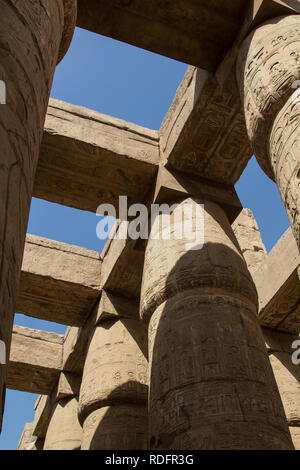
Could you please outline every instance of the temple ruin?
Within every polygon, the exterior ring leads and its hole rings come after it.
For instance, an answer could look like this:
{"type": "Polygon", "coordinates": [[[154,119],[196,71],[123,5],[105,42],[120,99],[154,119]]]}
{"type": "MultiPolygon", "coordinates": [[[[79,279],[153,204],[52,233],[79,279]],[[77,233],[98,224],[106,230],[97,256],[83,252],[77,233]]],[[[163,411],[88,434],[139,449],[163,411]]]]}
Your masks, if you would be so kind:
{"type": "MultiPolygon", "coordinates": [[[[6,86],[6,103],[0,104],[0,131],[2,146],[0,173],[0,247],[0,339],[6,346],[6,365],[0,365],[0,418],[4,412],[6,388],[39,394],[33,422],[26,424],[18,446],[23,450],[129,450],[300,449],[300,366],[292,362],[293,344],[300,338],[300,209],[299,205],[300,143],[300,2],[296,0],[210,0],[139,1],[135,0],[0,0],[0,79],[6,86]],[[55,67],[68,51],[75,25],[190,64],[159,131],[155,131],[49,97],[55,67]],[[183,240],[163,239],[138,240],[117,238],[109,239],[101,254],[89,250],[32,235],[25,235],[32,196],[94,213],[102,202],[117,207],[119,196],[127,195],[129,204],[142,203],[146,205],[168,203],[204,205],[204,246],[200,251],[185,250],[183,240]],[[266,174],[277,183],[291,226],[268,255],[250,209],[243,208],[234,188],[253,153],[266,174]],[[69,326],[65,336],[13,325],[14,311],[69,326]]],[[[117,221],[114,229],[116,234],[124,224],[117,221]]],[[[174,229],[171,217],[167,228],[174,229]]]]}

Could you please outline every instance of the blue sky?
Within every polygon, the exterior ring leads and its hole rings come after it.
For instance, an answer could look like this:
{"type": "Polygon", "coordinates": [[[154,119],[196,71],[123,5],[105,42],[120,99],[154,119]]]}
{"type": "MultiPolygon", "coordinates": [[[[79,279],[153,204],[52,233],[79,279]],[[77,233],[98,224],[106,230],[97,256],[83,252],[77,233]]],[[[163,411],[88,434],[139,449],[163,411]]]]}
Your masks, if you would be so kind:
{"type": "MultiPolygon", "coordinates": [[[[152,129],[158,129],[171,103],[177,88],[188,66],[152,53],[77,28],[69,52],[57,68],[51,93],[51,97],[87,107],[152,129]]],[[[104,243],[96,238],[96,226],[99,219],[95,214],[53,204],[43,200],[33,198],[28,227],[29,233],[84,247],[101,252],[104,243]]],[[[288,220],[276,186],[260,169],[253,157],[236,186],[237,192],[244,207],[251,208],[257,221],[267,250],[271,249],[289,226],[288,220]]],[[[16,449],[25,423],[34,420],[34,405],[37,395],[7,390],[6,405],[2,434],[0,438],[0,449],[16,449]]],[[[57,332],[63,334],[67,327],[16,314],[15,323],[23,326],[57,332]]]]}

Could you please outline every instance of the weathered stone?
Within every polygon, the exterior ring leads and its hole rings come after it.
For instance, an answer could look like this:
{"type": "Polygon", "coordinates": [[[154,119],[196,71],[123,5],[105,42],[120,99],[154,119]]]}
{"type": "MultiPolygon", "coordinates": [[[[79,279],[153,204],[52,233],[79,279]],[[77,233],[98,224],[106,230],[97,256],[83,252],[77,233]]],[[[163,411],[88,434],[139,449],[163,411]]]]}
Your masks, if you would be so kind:
{"type": "Polygon", "coordinates": [[[56,400],[58,401],[64,398],[68,397],[79,396],[80,387],[81,383],[81,376],[79,375],[68,372],[64,371],[66,372],[61,372],[58,383],[56,396],[56,400]]]}
{"type": "Polygon", "coordinates": [[[107,404],[115,404],[123,402],[128,402],[144,404],[147,402],[147,352],[145,328],[139,320],[123,319],[118,321],[108,320],[104,321],[94,329],[90,343],[84,370],[80,393],[80,418],[82,423],[91,411],[107,404]]]}
{"type": "MultiPolygon", "coordinates": [[[[216,0],[208,2],[203,0],[194,1],[190,0],[177,0],[160,2],[156,0],[147,1],[142,3],[138,0],[131,1],[115,0],[108,2],[101,0],[79,0],[77,26],[151,51],[165,56],[209,70],[214,71],[226,51],[231,45],[239,31],[246,3],[242,0],[231,2],[227,0],[216,0]]],[[[278,14],[288,14],[286,5],[296,1],[288,0],[279,5],[277,0],[266,0],[271,6],[268,18],[278,14]]]]}
{"type": "Polygon", "coordinates": [[[128,204],[140,202],[144,199],[154,180],[159,158],[159,151],[158,132],[144,128],[128,122],[77,106],[60,101],[51,99],[48,109],[41,149],[34,187],[34,196],[58,203],[84,210],[95,212],[100,204],[111,204],[118,210],[118,197],[125,194],[128,198],[128,204]]]}
{"type": "Polygon", "coordinates": [[[114,450],[116,443],[116,423],[120,417],[120,424],[118,428],[118,434],[127,435],[127,439],[123,438],[118,445],[125,449],[138,449],[142,441],[142,449],[147,445],[147,402],[148,386],[147,339],[146,328],[139,319],[125,318],[121,316],[100,321],[100,325],[95,327],[91,336],[82,379],[79,404],[79,418],[83,426],[84,438],[83,436],[84,448],[102,449],[102,444],[106,450],[114,450]],[[131,413],[133,419],[125,419],[131,413]],[[104,407],[108,407],[103,412],[98,411],[104,407]],[[107,430],[102,428],[107,425],[107,430]],[[125,410],[122,405],[126,405],[125,410]]]}
{"type": "Polygon", "coordinates": [[[69,325],[79,326],[83,325],[100,295],[101,257],[97,252],[32,235],[27,235],[20,282],[16,308],[17,312],[43,319],[69,325]]]}
{"type": "Polygon", "coordinates": [[[285,333],[281,332],[268,328],[262,327],[262,331],[264,336],[266,347],[269,354],[280,352],[288,353],[291,357],[294,351],[292,344],[294,341],[299,339],[299,335],[285,333]]]}
{"type": "Polygon", "coordinates": [[[160,147],[164,161],[169,166],[177,170],[198,175],[206,179],[229,185],[234,184],[239,178],[252,154],[249,144],[239,98],[231,93],[221,90],[215,78],[210,76],[206,71],[190,67],[187,72],[179,88],[172,104],[164,120],[160,130],[160,147]]]}
{"type": "Polygon", "coordinates": [[[51,414],[52,409],[54,404],[54,394],[52,391],[51,395],[40,395],[37,400],[35,406],[35,413],[34,420],[32,424],[32,434],[42,439],[45,439],[50,420],[51,414]]]}
{"type": "Polygon", "coordinates": [[[26,423],[21,437],[18,446],[18,450],[43,450],[43,447],[44,443],[43,439],[40,439],[35,436],[32,435],[32,429],[33,423],[26,423]]]}
{"type": "MultiPolygon", "coordinates": [[[[299,247],[300,247],[300,193],[299,188],[300,170],[299,163],[300,147],[299,143],[300,129],[299,115],[300,105],[300,90],[296,90],[288,100],[286,104],[278,114],[274,122],[270,136],[270,158],[276,182],[286,209],[289,220],[299,247]]],[[[299,28],[299,35],[298,42],[300,42],[300,25],[299,28]]],[[[300,46],[298,52],[300,55],[300,46]]]]}
{"type": "Polygon", "coordinates": [[[79,423],[77,414],[78,410],[78,399],[74,397],[72,398],[65,398],[58,401],[54,406],[44,445],[44,450],[79,450],[81,445],[82,429],[79,423]]]}
{"type": "MultiPolygon", "coordinates": [[[[278,184],[296,239],[300,241],[298,191],[298,116],[300,92],[294,89],[298,86],[300,48],[299,20],[293,9],[300,13],[299,1],[264,0],[199,2],[178,0],[164,2],[112,1],[79,0],[79,24],[206,68],[202,70],[189,67],[159,132],[153,131],[77,106],[51,99],[49,104],[41,151],[39,149],[48,95],[55,64],[67,51],[75,25],[76,0],[41,0],[36,7],[31,0],[24,7],[14,0],[0,0],[0,10],[4,11],[0,39],[5,66],[1,70],[8,89],[8,108],[0,107],[0,127],[4,136],[2,232],[0,267],[3,312],[0,327],[0,339],[9,340],[26,223],[31,194],[80,209],[95,211],[100,203],[112,203],[117,210],[120,195],[128,195],[128,203],[179,203],[179,209],[187,202],[194,208],[204,203],[204,233],[191,213],[188,219],[196,230],[195,243],[178,237],[177,208],[159,215],[148,224],[151,234],[145,254],[146,240],[121,239],[132,220],[118,220],[101,256],[94,252],[32,236],[27,239],[17,306],[18,312],[71,325],[64,338],[60,335],[16,327],[10,356],[8,381],[14,389],[44,393],[37,401],[34,422],[26,425],[19,448],[41,448],[46,435],[45,449],[146,450],[148,429],[148,396],[147,325],[149,321],[150,382],[150,447],[154,449],[292,449],[292,439],[299,449],[300,410],[299,393],[299,366],[292,364],[293,341],[299,339],[300,257],[295,240],[289,230],[268,257],[251,212],[245,209],[236,220],[241,207],[233,186],[241,174],[251,154],[245,128],[262,167],[278,184]],[[236,58],[238,83],[246,117],[246,127],[240,108],[237,86],[233,76],[236,58]],[[261,312],[257,320],[257,288],[261,312]],[[258,321],[270,327],[261,331],[258,321]],[[144,323],[138,317],[138,302],[144,323]],[[33,179],[40,152],[35,184],[33,179]]],[[[0,401],[4,403],[5,367],[1,366],[0,401]]]]}
{"type": "Polygon", "coordinates": [[[292,355],[285,352],[275,352],[269,355],[271,364],[278,387],[283,404],[286,416],[289,426],[300,426],[300,367],[292,363],[292,355]]]}
{"type": "MultiPolygon", "coordinates": [[[[257,318],[257,299],[256,290],[225,214],[216,204],[203,200],[204,206],[204,247],[198,250],[186,250],[186,240],[149,239],[146,252],[141,299],[141,317],[150,320],[149,331],[150,391],[149,395],[150,445],[152,449],[162,450],[183,449],[291,449],[292,445],[282,405],[257,318]]],[[[202,201],[187,200],[194,205],[202,201]]]]}
{"type": "Polygon", "coordinates": [[[298,141],[299,129],[298,115],[299,111],[299,97],[298,82],[300,78],[299,58],[300,50],[300,19],[298,15],[276,17],[261,25],[246,38],[241,47],[237,63],[237,78],[244,107],[248,135],[255,155],[259,163],[268,176],[276,181],[300,249],[300,218],[298,174],[299,167],[298,163],[299,147],[298,141]]]}
{"type": "Polygon", "coordinates": [[[118,233],[124,230],[125,234],[129,223],[124,220],[122,224],[117,224],[115,238],[108,241],[105,255],[102,264],[101,281],[100,285],[101,289],[105,289],[126,297],[134,299],[139,299],[141,286],[144,258],[144,251],[139,249],[135,240],[128,238],[119,238],[118,233]]]}
{"type": "Polygon", "coordinates": [[[254,219],[252,211],[249,209],[243,209],[240,214],[233,223],[232,226],[233,231],[236,237],[244,257],[248,268],[251,273],[253,273],[265,259],[267,255],[266,249],[262,241],[258,226],[256,220],[254,219]]]}
{"type": "Polygon", "coordinates": [[[73,36],[77,20],[77,0],[63,0],[64,4],[64,25],[61,42],[58,57],[58,63],[61,61],[67,52],[71,43],[73,36]]]}
{"type": "Polygon", "coordinates": [[[83,423],[83,434],[81,450],[147,450],[147,437],[146,432],[148,424],[148,414],[146,406],[130,405],[123,405],[103,407],[92,412],[83,423]]]}
{"type": "Polygon", "coordinates": [[[291,427],[289,428],[292,438],[295,449],[296,450],[300,450],[300,427],[291,427]]]}
{"type": "MultiPolygon", "coordinates": [[[[0,261],[0,276],[1,280],[0,299],[1,311],[0,338],[6,345],[7,357],[8,361],[14,312],[22,258],[34,179],[38,158],[48,100],[56,63],[65,53],[72,34],[72,26],[75,22],[75,0],[42,0],[38,2],[31,0],[24,2],[16,0],[0,0],[1,17],[0,24],[0,80],[6,84],[6,104],[0,107],[0,139],[2,148],[0,162],[0,224],[1,228],[0,243],[1,248],[0,261]],[[65,32],[69,39],[64,38],[65,32]]],[[[0,378],[0,429],[1,427],[5,396],[5,385],[6,367],[1,365],[0,378]]]]}
{"type": "Polygon", "coordinates": [[[49,394],[52,390],[58,380],[62,364],[63,336],[58,334],[35,330],[14,325],[7,378],[7,387],[13,389],[32,393],[49,394]]]}
{"type": "Polygon", "coordinates": [[[298,0],[249,0],[245,8],[243,22],[240,30],[229,50],[227,52],[219,65],[215,74],[219,83],[222,88],[236,89],[236,81],[234,78],[234,70],[237,57],[240,51],[241,45],[246,36],[258,26],[267,20],[279,16],[300,13],[300,6],[298,0]]]}
{"type": "Polygon", "coordinates": [[[299,335],[292,335],[271,330],[267,328],[262,329],[266,344],[266,345],[274,375],[276,380],[285,412],[286,418],[288,422],[289,426],[296,426],[300,425],[300,366],[293,364],[292,356],[295,351],[296,350],[292,347],[295,341],[299,340],[299,335]]]}
{"type": "Polygon", "coordinates": [[[139,303],[114,294],[114,293],[104,290],[102,290],[101,298],[97,312],[96,323],[99,324],[103,321],[109,319],[115,319],[128,318],[139,319],[139,303]]]}
{"type": "Polygon", "coordinates": [[[265,260],[253,274],[253,278],[258,292],[259,300],[259,315],[260,325],[271,328],[285,332],[295,334],[300,332],[300,312],[299,308],[300,290],[299,274],[300,272],[300,255],[291,229],[288,229],[283,236],[267,256],[265,260]]]}
{"type": "Polygon", "coordinates": [[[274,179],[274,173],[269,160],[268,151],[269,142],[266,138],[270,133],[277,114],[294,92],[293,83],[300,78],[300,74],[297,62],[299,27],[299,16],[286,16],[273,18],[256,29],[246,38],[240,50],[237,65],[237,78],[244,106],[248,135],[256,156],[265,172],[274,179]]]}
{"type": "Polygon", "coordinates": [[[208,199],[219,204],[223,208],[231,222],[234,221],[242,209],[240,201],[233,186],[223,185],[202,179],[201,178],[183,174],[180,172],[172,170],[168,170],[161,166],[158,172],[154,193],[154,196],[151,202],[156,204],[167,203],[179,198],[191,196],[202,199],[208,199]]]}

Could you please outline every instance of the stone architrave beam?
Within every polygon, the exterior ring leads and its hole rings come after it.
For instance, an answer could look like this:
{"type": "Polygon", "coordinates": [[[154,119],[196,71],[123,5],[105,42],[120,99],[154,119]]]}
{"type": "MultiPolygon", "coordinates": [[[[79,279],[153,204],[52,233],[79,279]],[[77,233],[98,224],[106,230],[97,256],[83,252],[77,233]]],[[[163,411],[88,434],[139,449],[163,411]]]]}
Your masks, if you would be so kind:
{"type": "Polygon", "coordinates": [[[259,300],[259,319],[262,326],[287,333],[296,334],[300,332],[300,257],[296,242],[290,227],[268,255],[265,260],[253,274],[253,278],[258,292],[259,300]]]}
{"type": "Polygon", "coordinates": [[[8,368],[7,381],[7,388],[31,393],[46,394],[50,394],[58,380],[62,366],[63,352],[63,336],[56,333],[52,333],[38,330],[31,329],[14,325],[12,339],[8,368]]]}
{"type": "Polygon", "coordinates": [[[100,295],[101,257],[99,253],[79,247],[27,234],[16,308],[16,312],[46,320],[69,325],[80,326],[84,324],[95,303],[100,295]]]}
{"type": "MultiPolygon", "coordinates": [[[[123,0],[78,0],[77,26],[157,53],[213,72],[225,53],[231,46],[240,30],[248,3],[243,0],[236,0],[232,2],[225,0],[196,1],[190,0],[174,0],[170,1],[146,0],[142,2],[138,0],[127,1],[123,0]]],[[[260,2],[266,4],[266,9],[267,18],[277,15],[290,13],[290,8],[296,4],[295,0],[280,1],[274,0],[254,0],[255,11],[260,10],[260,2]]]]}
{"type": "Polygon", "coordinates": [[[100,204],[109,203],[118,208],[118,196],[127,195],[129,205],[143,200],[151,187],[156,173],[159,157],[158,132],[144,128],[140,126],[78,106],[72,105],[59,100],[50,99],[45,125],[44,133],[34,187],[34,196],[56,203],[62,204],[79,209],[95,212],[100,204]]]}
{"type": "Polygon", "coordinates": [[[221,90],[216,79],[205,71],[194,67],[189,67],[178,89],[171,106],[160,128],[160,148],[164,164],[176,170],[197,175],[203,178],[225,184],[233,184],[238,180],[252,155],[248,139],[239,97],[237,93],[221,90]]]}

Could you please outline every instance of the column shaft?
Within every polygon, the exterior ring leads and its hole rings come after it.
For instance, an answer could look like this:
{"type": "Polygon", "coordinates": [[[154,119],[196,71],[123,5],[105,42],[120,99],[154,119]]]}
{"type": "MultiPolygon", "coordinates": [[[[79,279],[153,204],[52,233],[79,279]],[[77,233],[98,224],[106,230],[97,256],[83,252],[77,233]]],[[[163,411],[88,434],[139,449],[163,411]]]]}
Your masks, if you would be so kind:
{"type": "Polygon", "coordinates": [[[293,364],[292,358],[295,351],[292,346],[294,342],[299,340],[299,335],[293,335],[266,328],[262,328],[271,364],[278,387],[285,411],[286,418],[293,441],[296,450],[300,450],[300,374],[299,365],[293,364]]]}
{"type": "MultiPolygon", "coordinates": [[[[0,294],[0,340],[5,343],[8,360],[14,311],[28,218],[35,172],[39,155],[39,149],[53,75],[57,61],[64,55],[69,44],[75,24],[76,8],[76,0],[28,0],[24,1],[12,0],[0,0],[0,80],[5,83],[6,95],[4,104],[0,104],[0,140],[1,144],[0,167],[0,279],[1,283],[0,294]]],[[[0,422],[3,413],[5,392],[5,381],[6,373],[5,366],[0,365],[0,422]]]]}
{"type": "Polygon", "coordinates": [[[248,134],[255,155],[260,165],[269,177],[276,181],[299,248],[300,248],[300,193],[299,188],[300,168],[299,149],[300,71],[300,15],[274,18],[260,26],[245,39],[240,49],[237,62],[237,79],[243,104],[248,134]]]}
{"type": "Polygon", "coordinates": [[[44,446],[44,450],[80,450],[82,435],[82,429],[78,420],[78,397],[67,397],[60,400],[55,403],[45,440],[44,446]]]}
{"type": "Polygon", "coordinates": [[[145,327],[138,320],[117,318],[102,321],[100,325],[96,327],[92,335],[85,364],[80,395],[80,419],[83,425],[83,435],[82,450],[135,450],[146,449],[147,443],[147,421],[148,365],[145,355],[146,343],[145,327]]]}
{"type": "MultiPolygon", "coordinates": [[[[225,213],[217,204],[206,201],[204,205],[204,245],[202,249],[186,251],[186,240],[167,240],[150,238],[146,250],[141,299],[141,317],[149,320],[149,350],[150,384],[149,407],[150,445],[152,449],[172,450],[181,449],[291,449],[292,445],[282,405],[257,318],[257,297],[256,290],[225,213]]],[[[191,198],[181,203],[197,204],[196,200],[191,198]]],[[[176,230],[170,218],[171,234],[176,230]]],[[[167,226],[164,218],[164,232],[167,226]]]]}

